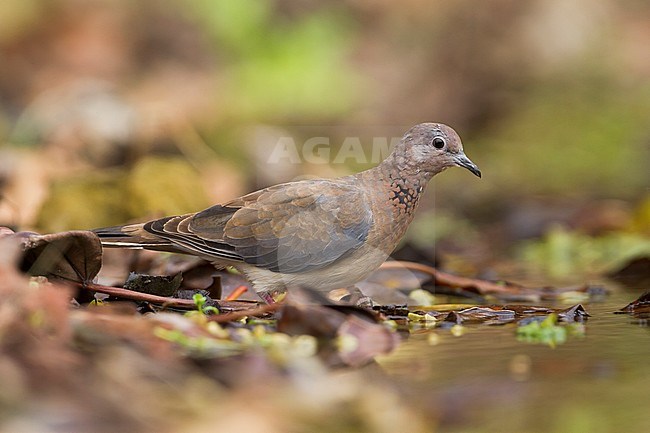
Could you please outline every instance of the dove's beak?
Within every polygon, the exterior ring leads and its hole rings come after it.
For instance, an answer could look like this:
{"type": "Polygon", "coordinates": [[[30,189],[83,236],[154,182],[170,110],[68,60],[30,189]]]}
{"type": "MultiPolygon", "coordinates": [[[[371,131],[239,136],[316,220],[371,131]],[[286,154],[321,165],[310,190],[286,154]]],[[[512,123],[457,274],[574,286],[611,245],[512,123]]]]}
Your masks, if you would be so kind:
{"type": "Polygon", "coordinates": [[[457,166],[462,167],[467,169],[475,175],[480,178],[481,176],[481,172],[477,165],[472,162],[465,154],[461,152],[458,156],[455,157],[455,162],[457,166]]]}

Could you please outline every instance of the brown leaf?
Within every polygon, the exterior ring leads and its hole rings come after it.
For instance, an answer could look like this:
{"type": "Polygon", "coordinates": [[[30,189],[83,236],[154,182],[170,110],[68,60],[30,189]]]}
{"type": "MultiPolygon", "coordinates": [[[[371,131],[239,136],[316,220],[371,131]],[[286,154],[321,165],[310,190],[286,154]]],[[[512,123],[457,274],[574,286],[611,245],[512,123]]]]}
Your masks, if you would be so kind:
{"type": "Polygon", "coordinates": [[[351,347],[346,347],[345,342],[338,352],[339,357],[346,365],[355,366],[361,366],[373,360],[377,355],[390,353],[399,343],[399,339],[398,335],[379,323],[374,323],[355,315],[349,315],[339,328],[337,335],[343,342],[352,340],[351,347]]]}
{"type": "Polygon", "coordinates": [[[378,322],[378,317],[366,310],[349,306],[327,305],[286,304],[282,309],[277,325],[278,331],[292,335],[308,334],[318,338],[320,342],[319,347],[319,354],[329,365],[340,365],[359,366],[371,362],[374,357],[378,355],[388,353],[396,347],[399,341],[398,335],[378,322]]]}
{"type": "Polygon", "coordinates": [[[650,313],[650,292],[646,292],[637,299],[624,307],[618,313],[650,313]]]}
{"type": "Polygon", "coordinates": [[[286,304],[282,307],[280,316],[277,325],[278,331],[292,335],[297,335],[306,334],[321,338],[331,339],[335,337],[337,330],[341,325],[345,319],[345,315],[341,313],[333,311],[321,305],[313,305],[295,304],[286,304]]]}
{"type": "Polygon", "coordinates": [[[174,296],[179,288],[183,279],[181,272],[173,276],[156,276],[140,274],[131,272],[123,287],[126,289],[148,294],[167,297],[174,296]]]}
{"type": "Polygon", "coordinates": [[[516,314],[514,311],[507,309],[499,309],[487,307],[472,307],[457,312],[455,311],[449,312],[443,321],[452,322],[456,324],[467,323],[502,324],[514,321],[516,314]]]}
{"type": "Polygon", "coordinates": [[[569,322],[582,322],[590,316],[581,304],[577,304],[566,309],[557,311],[556,312],[560,321],[569,322]]]}
{"type": "Polygon", "coordinates": [[[539,306],[527,305],[512,304],[508,304],[501,307],[493,307],[496,308],[501,308],[514,311],[518,316],[531,315],[544,315],[552,313],[554,310],[551,308],[539,306]]]}
{"type": "Polygon", "coordinates": [[[29,274],[61,279],[78,282],[85,284],[91,282],[98,273],[102,264],[102,248],[98,237],[90,231],[69,231],[54,234],[42,235],[18,233],[14,236],[24,237],[23,246],[24,252],[21,265],[21,269],[29,274]]]}

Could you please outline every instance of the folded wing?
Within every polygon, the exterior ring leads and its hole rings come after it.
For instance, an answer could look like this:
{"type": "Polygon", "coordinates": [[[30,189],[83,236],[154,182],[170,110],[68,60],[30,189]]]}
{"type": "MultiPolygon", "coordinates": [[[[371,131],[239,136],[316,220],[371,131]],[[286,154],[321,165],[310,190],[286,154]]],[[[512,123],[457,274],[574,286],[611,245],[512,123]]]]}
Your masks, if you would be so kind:
{"type": "Polygon", "coordinates": [[[297,182],[279,185],[247,195],[228,203],[214,206],[196,214],[165,218],[144,224],[143,229],[167,241],[179,250],[196,254],[213,260],[225,259],[244,262],[276,272],[295,273],[322,268],[358,249],[364,242],[372,225],[372,215],[369,203],[358,188],[330,181],[319,180],[297,182]]]}

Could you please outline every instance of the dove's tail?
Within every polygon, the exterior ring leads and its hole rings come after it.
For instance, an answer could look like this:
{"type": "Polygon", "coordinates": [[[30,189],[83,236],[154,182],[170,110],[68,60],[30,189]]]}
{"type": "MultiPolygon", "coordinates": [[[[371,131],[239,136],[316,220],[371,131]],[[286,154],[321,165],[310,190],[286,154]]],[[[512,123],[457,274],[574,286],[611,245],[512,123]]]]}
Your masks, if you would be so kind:
{"type": "Polygon", "coordinates": [[[132,225],[117,226],[101,228],[92,230],[100,239],[103,247],[145,249],[158,249],[162,247],[169,246],[169,241],[154,236],[147,232],[143,228],[143,224],[130,224],[132,225]]]}

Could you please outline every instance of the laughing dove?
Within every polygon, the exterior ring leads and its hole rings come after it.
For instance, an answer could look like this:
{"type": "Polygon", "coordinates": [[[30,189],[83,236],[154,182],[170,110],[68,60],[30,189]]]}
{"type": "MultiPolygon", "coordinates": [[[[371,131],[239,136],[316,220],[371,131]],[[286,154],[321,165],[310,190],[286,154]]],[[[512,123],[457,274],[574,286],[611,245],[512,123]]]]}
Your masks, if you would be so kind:
{"type": "Polygon", "coordinates": [[[248,278],[257,292],[283,291],[286,287],[300,286],[322,291],[354,285],[380,266],[397,245],[412,221],[424,189],[433,176],[452,166],[464,167],[480,178],[482,172],[465,156],[460,138],[453,129],[443,124],[424,123],[412,127],[402,138],[388,157],[378,166],[357,174],[333,179],[303,180],[275,185],[196,213],[167,217],[147,222],[94,230],[106,247],[140,248],[189,254],[199,256],[219,266],[233,266],[248,278]]]}

